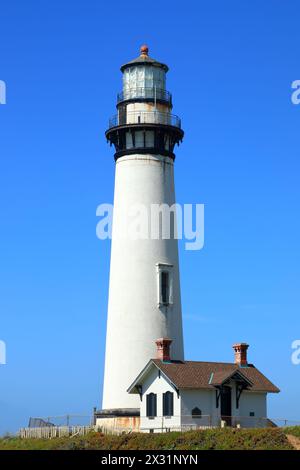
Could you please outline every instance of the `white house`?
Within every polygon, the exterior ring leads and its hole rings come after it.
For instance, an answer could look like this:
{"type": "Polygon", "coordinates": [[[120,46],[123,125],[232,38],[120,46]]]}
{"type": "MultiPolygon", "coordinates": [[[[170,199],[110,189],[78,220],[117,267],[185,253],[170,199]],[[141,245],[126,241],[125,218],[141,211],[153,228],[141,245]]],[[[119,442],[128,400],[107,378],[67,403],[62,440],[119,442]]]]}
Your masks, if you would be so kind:
{"type": "Polygon", "coordinates": [[[171,339],[162,338],[156,341],[157,347],[157,358],[149,361],[129,388],[127,393],[140,395],[140,431],[147,432],[160,432],[175,429],[210,427],[223,425],[247,427],[263,427],[273,425],[267,418],[267,393],[278,393],[279,389],[272,383],[253,365],[247,362],[247,344],[239,343],[234,345],[235,355],[235,363],[184,361],[172,361],[169,354],[171,339]]]}

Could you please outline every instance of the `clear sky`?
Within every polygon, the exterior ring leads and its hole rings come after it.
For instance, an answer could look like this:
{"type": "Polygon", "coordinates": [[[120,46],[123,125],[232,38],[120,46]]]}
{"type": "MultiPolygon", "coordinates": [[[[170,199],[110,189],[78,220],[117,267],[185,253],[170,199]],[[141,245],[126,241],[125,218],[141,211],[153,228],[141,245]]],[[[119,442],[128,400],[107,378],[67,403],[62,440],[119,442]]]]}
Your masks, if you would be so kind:
{"type": "Polygon", "coordinates": [[[119,65],[138,56],[140,44],[148,43],[151,56],[169,64],[168,89],[173,93],[174,113],[181,116],[185,133],[183,145],[176,151],[176,189],[178,203],[205,203],[205,245],[202,251],[186,251],[180,242],[180,260],[186,358],[198,360],[233,361],[232,342],[246,341],[250,344],[249,357],[283,392],[269,398],[269,417],[300,420],[300,367],[291,364],[291,341],[300,338],[299,187],[299,144],[300,106],[291,104],[291,83],[299,78],[300,2],[276,0],[159,1],[145,2],[136,1],[64,0],[41,1],[5,0],[1,2],[0,55],[0,78],[7,84],[7,105],[0,105],[0,199],[1,221],[0,306],[0,338],[7,344],[7,365],[0,367],[0,432],[13,431],[26,424],[29,416],[49,416],[66,414],[88,414],[101,403],[109,266],[110,242],[96,239],[96,208],[101,202],[113,203],[114,166],[113,149],[107,145],[104,134],[109,116],[115,112],[116,94],[121,88],[119,65]]]}

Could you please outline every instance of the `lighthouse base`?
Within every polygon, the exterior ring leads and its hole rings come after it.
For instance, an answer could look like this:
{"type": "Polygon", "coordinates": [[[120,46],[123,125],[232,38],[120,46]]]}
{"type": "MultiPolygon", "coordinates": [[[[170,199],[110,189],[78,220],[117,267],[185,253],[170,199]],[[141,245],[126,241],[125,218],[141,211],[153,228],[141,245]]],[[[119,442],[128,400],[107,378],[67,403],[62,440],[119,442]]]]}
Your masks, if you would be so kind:
{"type": "Polygon", "coordinates": [[[118,434],[125,432],[139,432],[140,428],[140,410],[136,408],[124,408],[122,409],[109,409],[99,410],[94,413],[94,422],[96,429],[105,433],[118,434]]]}

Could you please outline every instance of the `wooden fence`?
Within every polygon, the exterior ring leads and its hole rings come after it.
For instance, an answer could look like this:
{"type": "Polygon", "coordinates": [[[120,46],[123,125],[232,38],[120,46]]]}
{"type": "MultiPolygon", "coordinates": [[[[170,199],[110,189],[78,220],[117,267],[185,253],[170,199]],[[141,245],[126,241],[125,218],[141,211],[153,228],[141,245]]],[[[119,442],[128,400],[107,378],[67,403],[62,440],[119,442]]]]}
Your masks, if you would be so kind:
{"type": "Polygon", "coordinates": [[[45,426],[47,427],[25,428],[21,428],[19,431],[18,436],[22,438],[50,438],[61,437],[65,436],[66,437],[70,437],[78,435],[84,435],[91,431],[95,429],[94,426],[45,426]]]}

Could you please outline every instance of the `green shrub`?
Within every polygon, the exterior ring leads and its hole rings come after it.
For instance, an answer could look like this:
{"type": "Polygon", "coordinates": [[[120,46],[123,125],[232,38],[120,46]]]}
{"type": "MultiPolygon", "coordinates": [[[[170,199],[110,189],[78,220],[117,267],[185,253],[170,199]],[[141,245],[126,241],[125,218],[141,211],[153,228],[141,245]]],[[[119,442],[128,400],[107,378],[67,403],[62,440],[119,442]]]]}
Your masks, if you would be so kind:
{"type": "MultiPolygon", "coordinates": [[[[275,428],[253,429],[238,429],[228,428],[222,429],[212,429],[192,431],[182,433],[178,432],[146,434],[142,433],[123,434],[119,436],[113,435],[106,435],[96,432],[92,432],[85,436],[66,437],[49,439],[22,439],[14,437],[7,437],[0,440],[0,450],[9,449],[38,450],[42,449],[49,450],[57,449],[64,450],[86,450],[90,449],[103,450],[284,450],[292,449],[285,435],[286,429],[275,428]]],[[[296,432],[300,434],[300,427],[296,428],[286,428],[296,432]]]]}

